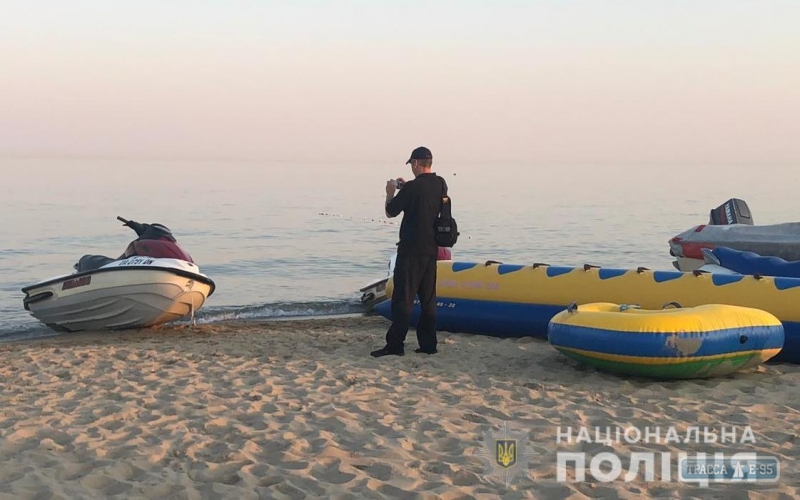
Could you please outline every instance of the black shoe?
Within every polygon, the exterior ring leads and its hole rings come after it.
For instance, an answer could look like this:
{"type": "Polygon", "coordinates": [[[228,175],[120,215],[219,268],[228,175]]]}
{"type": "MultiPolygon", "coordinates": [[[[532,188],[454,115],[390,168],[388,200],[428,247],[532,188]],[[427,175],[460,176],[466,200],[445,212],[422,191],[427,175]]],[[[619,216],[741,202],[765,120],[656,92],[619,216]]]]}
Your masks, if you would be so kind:
{"type": "Polygon", "coordinates": [[[380,357],[389,355],[404,356],[404,349],[396,350],[389,349],[388,347],[385,347],[371,352],[371,356],[376,357],[380,357]]]}
{"type": "Polygon", "coordinates": [[[438,349],[434,347],[433,349],[425,349],[419,348],[415,349],[415,353],[422,353],[431,355],[434,354],[438,353],[438,349]]]}

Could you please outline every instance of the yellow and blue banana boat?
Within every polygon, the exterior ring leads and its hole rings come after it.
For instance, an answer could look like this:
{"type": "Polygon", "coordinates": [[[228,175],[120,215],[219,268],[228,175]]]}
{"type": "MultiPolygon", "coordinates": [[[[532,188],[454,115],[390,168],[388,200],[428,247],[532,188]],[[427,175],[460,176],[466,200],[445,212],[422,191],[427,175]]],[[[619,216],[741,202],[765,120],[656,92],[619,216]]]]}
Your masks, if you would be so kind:
{"type": "MultiPolygon", "coordinates": [[[[449,261],[439,261],[437,272],[437,328],[441,331],[481,334],[502,337],[535,337],[546,339],[549,320],[573,303],[582,304],[601,302],[638,305],[643,309],[661,309],[666,303],[675,302],[684,308],[710,304],[724,304],[761,309],[777,317],[784,326],[784,347],[772,360],[800,363],[800,279],[751,275],[713,274],[701,272],[655,271],[643,268],[633,269],[602,268],[595,266],[566,267],[541,264],[526,265],[504,264],[492,261],[484,263],[449,261]]],[[[374,306],[374,312],[391,320],[391,301],[387,300],[374,306]]],[[[420,307],[416,303],[412,315],[412,325],[416,326],[420,307]]],[[[392,296],[393,284],[391,278],[387,284],[387,297],[392,296]]]]}
{"type": "Polygon", "coordinates": [[[738,306],[714,304],[678,309],[646,310],[624,304],[592,303],[571,306],[553,317],[548,325],[548,339],[551,345],[566,356],[602,370],[629,375],[663,378],[703,378],[725,375],[761,364],[778,354],[784,345],[784,329],[777,317],[763,310],[738,306]]]}

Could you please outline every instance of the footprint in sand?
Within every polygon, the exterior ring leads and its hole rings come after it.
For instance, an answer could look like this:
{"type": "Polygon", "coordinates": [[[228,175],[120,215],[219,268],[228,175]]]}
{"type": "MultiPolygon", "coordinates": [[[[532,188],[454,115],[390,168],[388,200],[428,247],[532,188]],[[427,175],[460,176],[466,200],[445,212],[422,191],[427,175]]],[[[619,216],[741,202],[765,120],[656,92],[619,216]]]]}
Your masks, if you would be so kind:
{"type": "Polygon", "coordinates": [[[483,417],[474,413],[467,413],[462,416],[463,419],[473,423],[476,423],[485,424],[489,422],[483,417]]]}
{"type": "Polygon", "coordinates": [[[258,462],[265,462],[272,465],[276,465],[280,463],[279,456],[285,452],[292,446],[290,442],[282,440],[267,440],[262,442],[258,442],[250,440],[245,443],[242,451],[249,456],[258,462]]]}
{"type": "Polygon", "coordinates": [[[284,481],[284,477],[275,475],[273,476],[268,476],[258,479],[258,485],[264,487],[271,487],[279,484],[284,481]]]}
{"type": "Polygon", "coordinates": [[[21,479],[25,476],[27,472],[32,471],[32,468],[28,467],[22,468],[24,467],[9,465],[4,465],[0,470],[0,484],[8,485],[17,481],[21,479]]]}
{"type": "Polygon", "coordinates": [[[40,442],[39,447],[45,450],[52,451],[64,451],[65,449],[64,447],[58,444],[53,440],[49,438],[43,438],[40,442]]]}
{"type": "Polygon", "coordinates": [[[428,420],[422,420],[418,426],[419,431],[423,432],[442,430],[442,426],[435,422],[428,420]]]}
{"type": "Polygon", "coordinates": [[[147,474],[143,469],[121,461],[116,463],[109,468],[109,473],[114,477],[126,481],[131,481],[136,482],[144,478],[147,474]]]}
{"type": "Polygon", "coordinates": [[[254,413],[250,414],[246,414],[233,417],[237,420],[244,426],[246,426],[249,430],[254,431],[262,431],[268,428],[268,424],[264,416],[264,415],[254,413]]]}
{"type": "Polygon", "coordinates": [[[250,460],[242,462],[228,463],[210,468],[204,465],[191,469],[188,475],[192,480],[203,483],[220,483],[230,485],[238,484],[242,479],[240,472],[243,467],[252,464],[250,460]]]}
{"type": "Polygon", "coordinates": [[[125,426],[126,424],[125,422],[118,420],[110,420],[104,423],[100,426],[103,428],[110,431],[115,431],[125,426]]]}
{"type": "Polygon", "coordinates": [[[371,477],[377,480],[382,481],[387,481],[391,478],[394,471],[392,467],[387,465],[381,464],[373,464],[369,465],[354,465],[354,467],[358,469],[363,471],[371,477]]]}
{"type": "MultiPolygon", "coordinates": [[[[273,489],[292,500],[302,500],[306,498],[306,494],[302,491],[290,485],[285,482],[281,482],[273,489]]],[[[273,498],[274,494],[271,492],[272,488],[268,490],[263,498],[273,498]]]]}
{"type": "Polygon", "coordinates": [[[356,477],[355,474],[347,473],[341,471],[341,460],[335,460],[327,465],[319,465],[312,468],[311,475],[321,481],[332,484],[344,484],[349,482],[356,477]]]}
{"type": "Polygon", "coordinates": [[[88,438],[93,439],[99,439],[101,436],[99,427],[94,426],[87,428],[87,429],[85,433],[88,438]]]}
{"type": "Polygon", "coordinates": [[[305,470],[309,466],[308,462],[302,461],[288,461],[284,462],[280,462],[276,464],[276,465],[285,469],[292,470],[305,470]]]}
{"type": "Polygon", "coordinates": [[[103,474],[93,474],[86,476],[81,480],[81,484],[89,489],[96,490],[105,496],[119,495],[120,494],[125,493],[131,489],[131,485],[123,483],[103,474]]]}
{"type": "Polygon", "coordinates": [[[410,500],[418,497],[418,493],[406,491],[391,485],[385,484],[377,488],[378,492],[387,497],[402,499],[408,499],[410,500]]]}
{"type": "Polygon", "coordinates": [[[188,448],[187,455],[195,459],[212,464],[220,464],[223,466],[229,463],[229,457],[234,451],[229,447],[229,443],[226,441],[215,441],[207,444],[193,445],[188,448]]]}
{"type": "Polygon", "coordinates": [[[452,477],[453,485],[458,486],[473,486],[481,484],[481,478],[474,473],[464,470],[458,470],[452,477]]]}
{"type": "Polygon", "coordinates": [[[135,456],[136,452],[142,447],[138,443],[123,445],[125,444],[116,444],[106,452],[106,458],[111,460],[126,459],[135,456]]]}
{"type": "MultiPolygon", "coordinates": [[[[30,460],[38,470],[53,468],[60,465],[61,461],[58,455],[47,452],[31,452],[28,456],[30,460]]],[[[1,479],[0,484],[2,484],[1,479]]]]}
{"type": "Polygon", "coordinates": [[[22,439],[14,438],[17,433],[13,433],[8,437],[6,437],[6,441],[3,452],[10,456],[14,456],[26,451],[37,449],[40,443],[39,439],[35,437],[30,437],[22,439]]]}
{"type": "Polygon", "coordinates": [[[150,486],[148,485],[140,486],[141,490],[141,496],[147,499],[157,499],[182,498],[186,491],[184,487],[178,485],[162,484],[150,486]]]}
{"type": "Polygon", "coordinates": [[[431,447],[432,451],[454,455],[462,455],[464,451],[464,440],[457,438],[444,438],[435,441],[431,447]]]}
{"type": "Polygon", "coordinates": [[[308,477],[293,476],[283,485],[288,486],[293,486],[303,493],[304,495],[310,493],[315,498],[326,498],[326,492],[318,483],[318,481],[308,477]]]}

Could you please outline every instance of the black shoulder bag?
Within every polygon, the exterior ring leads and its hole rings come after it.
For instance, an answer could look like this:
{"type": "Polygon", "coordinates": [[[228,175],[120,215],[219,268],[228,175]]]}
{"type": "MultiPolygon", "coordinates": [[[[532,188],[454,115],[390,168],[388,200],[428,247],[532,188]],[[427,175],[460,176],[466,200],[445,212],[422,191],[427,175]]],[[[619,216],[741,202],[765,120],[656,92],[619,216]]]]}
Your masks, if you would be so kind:
{"type": "Polygon", "coordinates": [[[442,178],[442,188],[441,205],[439,215],[435,221],[434,225],[435,233],[435,239],[438,246],[443,247],[452,247],[456,244],[459,234],[456,221],[452,216],[451,211],[451,200],[449,196],[444,193],[444,181],[442,178]]]}

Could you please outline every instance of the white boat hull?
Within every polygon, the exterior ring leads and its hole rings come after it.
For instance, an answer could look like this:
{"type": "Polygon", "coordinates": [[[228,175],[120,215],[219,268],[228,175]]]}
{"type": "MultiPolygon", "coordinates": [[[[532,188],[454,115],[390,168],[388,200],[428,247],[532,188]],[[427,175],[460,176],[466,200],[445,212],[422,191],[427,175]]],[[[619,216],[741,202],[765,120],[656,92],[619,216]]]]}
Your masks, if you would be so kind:
{"type": "Polygon", "coordinates": [[[387,300],[386,289],[389,277],[386,277],[375,281],[363,287],[359,290],[362,294],[360,301],[369,309],[378,303],[387,300]]]}
{"type": "Polygon", "coordinates": [[[174,321],[192,315],[202,308],[207,298],[213,293],[215,285],[192,264],[172,259],[149,259],[150,263],[146,265],[127,259],[134,264],[126,265],[124,260],[96,270],[69,275],[45,281],[22,289],[26,294],[24,304],[32,316],[53,329],[59,331],[108,330],[148,327],[174,321]]]}
{"type": "Polygon", "coordinates": [[[676,261],[673,261],[673,266],[678,270],[682,272],[692,272],[699,269],[705,265],[705,261],[703,259],[699,259],[682,257],[676,257],[676,261]]]}
{"type": "Polygon", "coordinates": [[[396,253],[392,255],[388,264],[388,272],[386,277],[378,279],[366,285],[359,290],[362,294],[360,301],[370,310],[377,304],[386,300],[389,298],[386,294],[386,287],[389,279],[393,274],[397,256],[396,253]]]}

